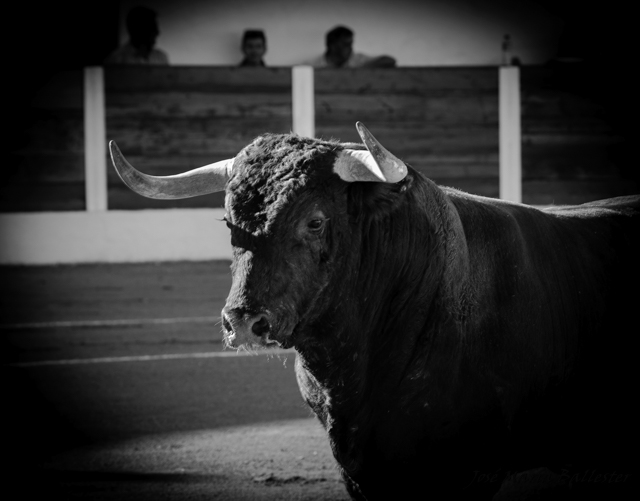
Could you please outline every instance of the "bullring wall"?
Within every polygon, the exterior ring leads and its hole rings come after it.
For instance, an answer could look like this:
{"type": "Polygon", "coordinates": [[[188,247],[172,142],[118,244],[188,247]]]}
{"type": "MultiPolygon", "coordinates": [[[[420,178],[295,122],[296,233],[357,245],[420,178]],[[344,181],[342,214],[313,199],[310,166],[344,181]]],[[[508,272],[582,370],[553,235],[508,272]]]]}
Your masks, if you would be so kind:
{"type": "MultiPolygon", "coordinates": [[[[311,131],[317,137],[359,141],[353,124],[360,119],[388,149],[436,182],[484,196],[500,197],[501,136],[506,141],[500,126],[501,91],[498,67],[472,67],[316,70],[306,73],[308,93],[313,97],[300,127],[296,103],[296,68],[274,68],[184,67],[96,69],[62,72],[43,85],[26,108],[22,123],[16,124],[20,139],[10,153],[9,172],[0,191],[0,263],[13,263],[188,259],[228,257],[224,231],[209,238],[224,201],[222,193],[176,201],[155,201],[135,195],[120,182],[107,157],[105,142],[114,138],[131,163],[144,172],[161,175],[173,174],[234,155],[261,132],[311,131]],[[198,235],[194,242],[209,241],[193,252],[158,252],[159,238],[154,252],[144,250],[150,238],[136,240],[134,230],[112,250],[108,247],[118,240],[116,212],[141,211],[135,219],[146,228],[159,224],[171,236],[166,217],[150,209],[173,209],[188,219],[196,208],[208,223],[192,228],[198,235]],[[101,249],[70,253],[50,242],[61,234],[67,234],[74,251],[81,247],[73,238],[95,243],[101,249]],[[91,217],[71,215],[77,211],[101,212],[101,224],[91,224],[91,217]],[[45,214],[50,235],[41,242],[43,220],[36,216],[45,214]],[[142,249],[137,256],[121,250],[132,244],[142,249]],[[74,238],[63,230],[71,223],[78,231],[74,238]],[[98,85],[103,101],[96,101],[94,85],[98,85]],[[36,257],[23,251],[40,247],[36,257]]],[[[629,170],[620,151],[625,147],[623,131],[618,130],[605,99],[574,84],[579,75],[549,67],[522,67],[517,72],[519,123],[506,131],[517,131],[514,167],[521,160],[521,201],[536,205],[576,203],[637,192],[637,175],[629,170]]]]}

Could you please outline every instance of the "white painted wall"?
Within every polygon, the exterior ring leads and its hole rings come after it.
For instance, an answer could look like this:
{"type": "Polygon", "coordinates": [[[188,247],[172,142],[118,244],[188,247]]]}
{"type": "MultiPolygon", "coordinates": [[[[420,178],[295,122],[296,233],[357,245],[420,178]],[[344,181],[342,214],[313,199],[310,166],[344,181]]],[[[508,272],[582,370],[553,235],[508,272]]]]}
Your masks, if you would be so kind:
{"type": "Polygon", "coordinates": [[[271,66],[288,66],[300,63],[324,52],[324,33],[338,24],[344,24],[356,31],[354,50],[372,55],[387,54],[395,56],[400,66],[480,65],[496,65],[500,63],[502,36],[509,33],[513,41],[513,53],[525,64],[540,64],[555,56],[556,45],[562,26],[561,21],[531,0],[258,0],[121,0],[122,27],[121,38],[125,42],[124,17],[131,6],[142,4],[158,11],[161,34],[156,45],[166,51],[173,65],[236,65],[241,59],[240,42],[243,29],[258,28],[266,31],[269,49],[264,60],[271,66]]]}
{"type": "Polygon", "coordinates": [[[88,212],[57,212],[0,214],[0,265],[26,264],[31,265],[105,262],[134,262],[192,260],[230,259],[232,255],[229,230],[221,220],[224,215],[224,209],[167,209],[159,210],[88,212]]]}

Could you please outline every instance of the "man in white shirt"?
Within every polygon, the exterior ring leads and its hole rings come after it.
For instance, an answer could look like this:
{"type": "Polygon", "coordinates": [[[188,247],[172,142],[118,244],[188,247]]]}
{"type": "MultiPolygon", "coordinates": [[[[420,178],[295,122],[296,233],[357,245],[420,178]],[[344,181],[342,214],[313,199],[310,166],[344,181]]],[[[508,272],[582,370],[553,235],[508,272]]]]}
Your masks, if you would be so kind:
{"type": "Polygon", "coordinates": [[[344,26],[338,26],[326,33],[326,52],[320,56],[308,62],[308,64],[317,68],[321,68],[325,67],[332,68],[376,67],[395,67],[396,63],[394,58],[386,55],[380,56],[369,56],[359,53],[353,52],[353,43],[354,35],[352,30],[344,26]]]}

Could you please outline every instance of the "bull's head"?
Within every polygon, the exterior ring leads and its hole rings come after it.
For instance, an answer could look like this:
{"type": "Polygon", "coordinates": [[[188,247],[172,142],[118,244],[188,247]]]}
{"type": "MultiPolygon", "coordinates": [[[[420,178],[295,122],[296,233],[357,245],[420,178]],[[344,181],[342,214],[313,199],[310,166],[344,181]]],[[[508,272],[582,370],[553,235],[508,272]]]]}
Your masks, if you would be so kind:
{"type": "Polygon", "coordinates": [[[222,314],[225,341],[228,346],[263,346],[274,343],[287,347],[295,345],[304,334],[305,327],[331,314],[330,300],[340,292],[327,289],[329,283],[337,283],[332,278],[349,268],[338,265],[346,250],[337,243],[350,234],[350,219],[357,216],[348,204],[350,182],[369,182],[395,185],[407,176],[408,170],[404,163],[387,151],[361,123],[355,125],[366,147],[303,138],[293,135],[265,135],[258,138],[235,157],[173,176],[158,177],[140,173],[127,162],[113,141],[110,145],[112,160],[121,178],[130,189],[146,197],[164,199],[185,198],[225,190],[226,222],[231,231],[233,251],[233,285],[222,314]]]}

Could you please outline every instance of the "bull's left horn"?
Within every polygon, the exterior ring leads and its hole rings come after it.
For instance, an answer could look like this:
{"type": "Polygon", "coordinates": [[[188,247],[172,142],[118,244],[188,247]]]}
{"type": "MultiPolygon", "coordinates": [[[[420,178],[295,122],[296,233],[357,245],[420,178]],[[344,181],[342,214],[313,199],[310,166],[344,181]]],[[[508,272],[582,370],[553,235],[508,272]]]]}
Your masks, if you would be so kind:
{"type": "Polygon", "coordinates": [[[344,180],[348,182],[365,181],[376,182],[397,183],[406,177],[408,170],[405,164],[382,146],[361,122],[356,122],[356,129],[368,151],[345,149],[334,165],[334,171],[344,180]]]}
{"type": "Polygon", "coordinates": [[[135,169],[124,157],[114,141],[110,141],[109,145],[112,162],[121,179],[131,190],[145,197],[156,199],[178,199],[194,197],[225,190],[225,185],[230,175],[234,159],[228,159],[184,172],[176,175],[164,176],[156,176],[145,174],[135,169]]]}

